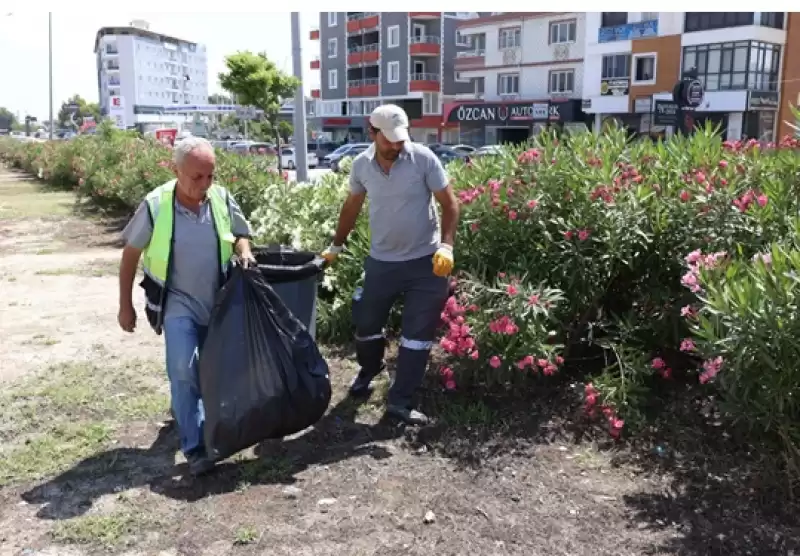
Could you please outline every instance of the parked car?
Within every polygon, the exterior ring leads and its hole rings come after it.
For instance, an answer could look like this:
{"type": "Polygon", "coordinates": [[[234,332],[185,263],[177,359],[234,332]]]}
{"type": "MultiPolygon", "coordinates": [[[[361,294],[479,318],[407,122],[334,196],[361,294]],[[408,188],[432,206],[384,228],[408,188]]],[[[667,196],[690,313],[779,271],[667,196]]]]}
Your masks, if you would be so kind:
{"type": "Polygon", "coordinates": [[[341,163],[345,160],[350,158],[354,158],[368,149],[370,145],[369,143],[363,143],[359,144],[354,144],[354,146],[331,161],[330,167],[333,172],[339,172],[341,163]]]}
{"type": "Polygon", "coordinates": [[[251,143],[247,148],[248,153],[252,155],[277,155],[277,149],[273,144],[269,143],[251,143]]]}
{"type": "Polygon", "coordinates": [[[314,152],[319,160],[330,154],[339,148],[339,144],[329,141],[322,141],[318,142],[308,142],[307,147],[307,152],[314,152]]]}
{"type": "Polygon", "coordinates": [[[490,156],[494,156],[501,155],[503,151],[501,145],[487,145],[477,149],[473,154],[472,157],[490,156]]]}
{"type": "Polygon", "coordinates": [[[349,143],[344,145],[343,145],[322,159],[322,166],[327,167],[334,168],[334,164],[339,162],[340,158],[353,149],[362,149],[358,152],[362,152],[371,145],[368,143],[349,143]]]}
{"type": "Polygon", "coordinates": [[[460,152],[467,155],[470,155],[478,149],[476,147],[469,145],[459,144],[451,147],[454,151],[460,152]]]}
{"type": "MultiPolygon", "coordinates": [[[[296,154],[295,147],[283,147],[281,151],[281,167],[289,169],[297,169],[296,154]]],[[[318,159],[316,153],[312,152],[308,152],[306,161],[309,168],[316,168],[318,165],[318,159]]]]}
{"type": "Polygon", "coordinates": [[[431,150],[440,160],[444,165],[454,160],[461,160],[465,162],[469,162],[469,156],[450,147],[442,144],[435,143],[428,146],[431,150]]]}

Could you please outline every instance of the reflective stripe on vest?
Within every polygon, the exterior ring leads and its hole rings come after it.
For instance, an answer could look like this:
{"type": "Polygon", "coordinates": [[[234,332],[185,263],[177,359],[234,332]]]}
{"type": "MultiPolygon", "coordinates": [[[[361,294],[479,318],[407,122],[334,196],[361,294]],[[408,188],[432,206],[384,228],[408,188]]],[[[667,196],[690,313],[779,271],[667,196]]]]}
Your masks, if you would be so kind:
{"type": "MultiPolygon", "coordinates": [[[[146,199],[153,223],[153,230],[150,241],[143,255],[143,267],[145,273],[162,286],[166,283],[170,258],[173,229],[173,214],[174,192],[176,180],[172,180],[148,194],[146,199]]],[[[233,253],[233,245],[235,238],[231,230],[231,219],[225,191],[220,186],[212,185],[208,192],[212,216],[218,239],[221,271],[225,273],[233,253]]]]}

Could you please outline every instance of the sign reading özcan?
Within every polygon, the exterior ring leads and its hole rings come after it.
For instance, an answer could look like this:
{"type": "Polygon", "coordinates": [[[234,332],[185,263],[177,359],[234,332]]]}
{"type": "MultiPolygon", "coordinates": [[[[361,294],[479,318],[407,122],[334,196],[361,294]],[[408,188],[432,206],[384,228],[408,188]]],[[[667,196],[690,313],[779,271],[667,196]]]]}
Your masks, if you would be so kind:
{"type": "Polygon", "coordinates": [[[532,121],[536,120],[545,121],[555,116],[559,117],[557,108],[547,103],[499,104],[486,103],[469,105],[463,104],[451,110],[448,116],[448,122],[455,123],[462,123],[501,124],[511,121],[532,121]]]}

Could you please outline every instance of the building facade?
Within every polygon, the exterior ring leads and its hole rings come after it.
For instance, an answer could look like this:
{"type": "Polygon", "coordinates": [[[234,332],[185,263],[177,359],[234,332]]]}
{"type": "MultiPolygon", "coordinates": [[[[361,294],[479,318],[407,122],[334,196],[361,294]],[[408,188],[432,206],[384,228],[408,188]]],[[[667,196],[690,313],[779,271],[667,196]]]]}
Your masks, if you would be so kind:
{"type": "Polygon", "coordinates": [[[783,12],[592,12],[586,14],[585,65],[583,88],[583,110],[593,116],[595,128],[611,118],[636,133],[651,134],[671,133],[655,118],[656,101],[671,101],[673,87],[685,75],[695,76],[703,85],[705,92],[702,103],[690,116],[690,124],[699,125],[709,122],[720,127],[727,138],[736,139],[743,137],[772,140],[780,130],[778,113],[787,101],[783,85],[791,75],[800,71],[786,67],[787,51],[800,49],[797,39],[790,47],[791,34],[787,32],[787,14],[783,12]]]}
{"type": "Polygon", "coordinates": [[[468,45],[468,49],[457,54],[455,68],[459,80],[470,83],[472,99],[461,97],[445,107],[445,123],[459,125],[459,142],[474,144],[488,144],[524,141],[543,128],[553,126],[586,128],[586,116],[581,109],[583,88],[585,13],[541,13],[503,12],[458,22],[459,41],[468,45]]]}
{"type": "Polygon", "coordinates": [[[320,42],[320,57],[311,61],[311,67],[320,71],[320,89],[312,91],[312,96],[320,100],[318,117],[322,120],[322,129],[331,134],[334,141],[366,139],[367,115],[381,103],[391,102],[403,107],[409,116],[412,136],[416,141],[436,141],[442,137],[441,121],[443,104],[457,95],[470,92],[472,85],[467,81],[457,79],[454,64],[458,52],[469,48],[456,42],[457,23],[476,14],[449,12],[321,12],[319,29],[312,30],[311,38],[320,42]]]}
{"type": "Polygon", "coordinates": [[[164,108],[179,105],[195,105],[208,103],[208,79],[207,58],[205,46],[150,31],[146,22],[136,20],[126,27],[104,27],[97,32],[94,51],[96,56],[99,100],[102,113],[115,119],[119,127],[129,127],[172,120],[170,116],[164,116],[164,108]]]}

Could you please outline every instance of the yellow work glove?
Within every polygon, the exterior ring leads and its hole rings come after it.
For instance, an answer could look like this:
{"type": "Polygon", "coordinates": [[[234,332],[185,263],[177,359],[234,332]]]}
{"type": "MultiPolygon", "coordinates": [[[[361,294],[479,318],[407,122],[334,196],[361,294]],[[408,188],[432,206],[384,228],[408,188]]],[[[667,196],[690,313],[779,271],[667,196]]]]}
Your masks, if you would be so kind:
{"type": "Polygon", "coordinates": [[[342,246],[331,245],[322,252],[321,255],[326,261],[329,265],[335,262],[339,255],[343,250],[342,246]]]}
{"type": "Polygon", "coordinates": [[[436,276],[444,277],[450,275],[454,266],[454,259],[452,246],[445,244],[441,244],[439,248],[433,256],[433,271],[436,276]]]}

